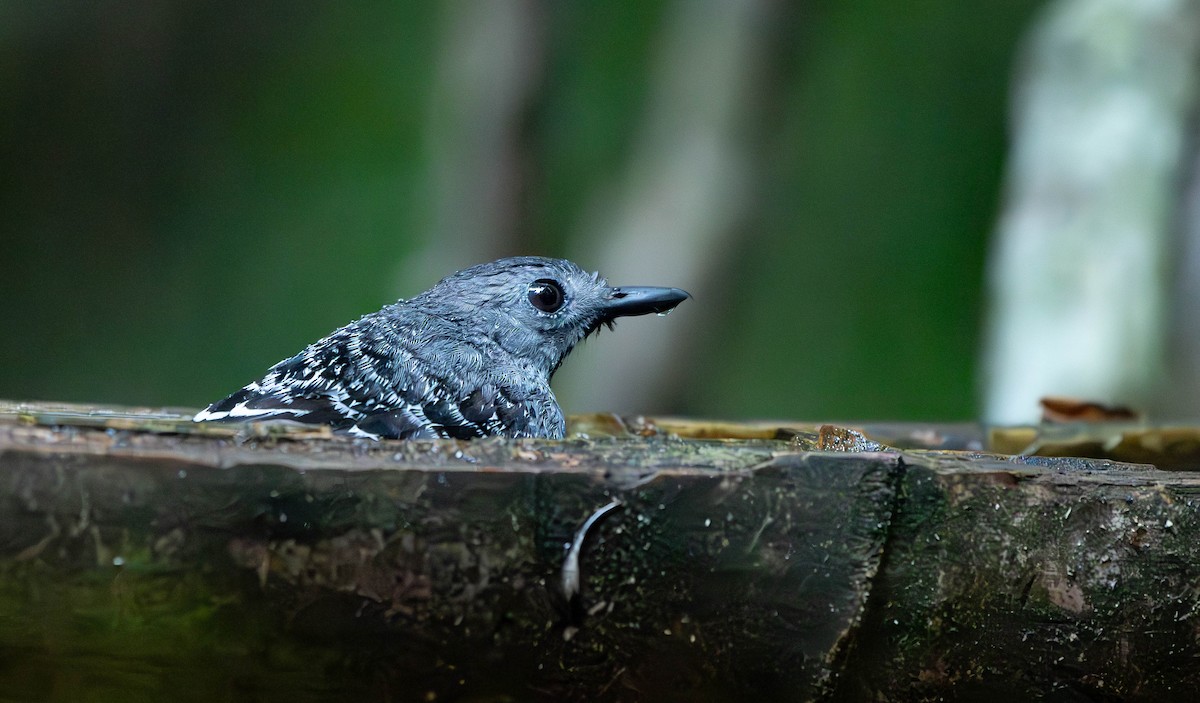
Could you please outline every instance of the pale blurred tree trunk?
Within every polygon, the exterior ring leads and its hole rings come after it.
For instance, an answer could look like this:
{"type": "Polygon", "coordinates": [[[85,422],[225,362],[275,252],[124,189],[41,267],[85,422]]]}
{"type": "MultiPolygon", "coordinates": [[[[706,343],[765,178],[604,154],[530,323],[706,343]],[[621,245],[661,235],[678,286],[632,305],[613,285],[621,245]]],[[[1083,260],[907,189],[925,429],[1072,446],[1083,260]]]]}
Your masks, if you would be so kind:
{"type": "Polygon", "coordinates": [[[564,405],[573,410],[652,412],[670,406],[669,389],[681,380],[697,328],[711,321],[722,289],[720,268],[729,263],[739,229],[748,214],[757,168],[751,120],[761,107],[768,43],[763,41],[781,8],[771,0],[740,0],[729,2],[678,2],[668,9],[663,22],[661,48],[653,61],[649,101],[628,165],[608,190],[598,193],[580,228],[572,254],[580,261],[596,267],[615,284],[667,285],[685,288],[694,294],[697,302],[684,304],[668,324],[654,319],[623,320],[617,335],[602,334],[586,346],[559,375],[557,386],[564,405]]]}
{"type": "Polygon", "coordinates": [[[528,186],[524,122],[537,93],[544,66],[544,9],[538,0],[491,0],[484,2],[461,1],[443,4],[443,30],[428,122],[429,166],[429,222],[426,249],[405,263],[400,280],[429,284],[459,268],[518,253],[524,194],[528,186]]]}
{"type": "Polygon", "coordinates": [[[1024,422],[1037,418],[1039,396],[1061,394],[1152,408],[1165,372],[1168,311],[1167,270],[1173,256],[1182,169],[1196,97],[1200,4],[1193,0],[1060,0],[1050,5],[1031,33],[1016,84],[1012,123],[1014,141],[1008,168],[1006,197],[990,261],[991,320],[988,339],[985,418],[998,423],[1024,422]]]}
{"type": "Polygon", "coordinates": [[[1172,382],[1162,392],[1161,414],[1163,418],[1193,422],[1200,418],[1200,128],[1200,122],[1194,114],[1192,127],[1186,189],[1180,215],[1180,243],[1177,257],[1170,315],[1168,375],[1172,382]]]}

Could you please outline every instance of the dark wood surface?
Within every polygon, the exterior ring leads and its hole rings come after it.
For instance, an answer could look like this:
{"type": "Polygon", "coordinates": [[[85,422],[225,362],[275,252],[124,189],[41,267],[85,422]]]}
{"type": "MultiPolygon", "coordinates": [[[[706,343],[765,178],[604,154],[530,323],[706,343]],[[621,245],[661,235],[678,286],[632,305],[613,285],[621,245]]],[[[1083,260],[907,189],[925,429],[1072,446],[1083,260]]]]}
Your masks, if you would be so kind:
{"type": "Polygon", "coordinates": [[[572,426],[583,435],[563,441],[353,442],[296,427],[195,426],[174,412],[8,404],[0,412],[0,689],[16,700],[852,700],[1187,699],[1200,679],[1197,473],[1079,458],[1019,458],[954,451],[890,450],[846,429],[778,425],[708,425],[675,420],[580,418],[572,426]]]}

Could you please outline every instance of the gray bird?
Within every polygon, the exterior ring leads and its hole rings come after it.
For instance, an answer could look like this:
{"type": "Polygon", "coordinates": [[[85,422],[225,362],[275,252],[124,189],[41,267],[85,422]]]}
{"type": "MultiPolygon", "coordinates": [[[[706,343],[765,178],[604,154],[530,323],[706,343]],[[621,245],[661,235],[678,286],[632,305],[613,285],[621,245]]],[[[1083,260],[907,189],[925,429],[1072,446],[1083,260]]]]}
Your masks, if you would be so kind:
{"type": "Polygon", "coordinates": [[[489,436],[561,438],[565,433],[565,419],[550,387],[551,377],[575,345],[617,317],[668,312],[691,295],[680,289],[656,287],[611,287],[597,273],[587,273],[570,261],[537,257],[515,257],[471,267],[447,277],[415,298],[398,301],[343,327],[269,369],[265,376],[195,415],[195,422],[283,419],[332,426],[336,432],[371,438],[467,438],[489,436]]]}

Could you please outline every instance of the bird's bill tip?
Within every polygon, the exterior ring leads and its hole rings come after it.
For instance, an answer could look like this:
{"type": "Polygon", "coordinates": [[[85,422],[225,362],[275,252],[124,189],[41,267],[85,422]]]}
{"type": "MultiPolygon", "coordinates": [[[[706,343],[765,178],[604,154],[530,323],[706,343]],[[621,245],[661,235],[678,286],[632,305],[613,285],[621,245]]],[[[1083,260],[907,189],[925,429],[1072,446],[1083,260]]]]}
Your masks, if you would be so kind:
{"type": "Polygon", "coordinates": [[[622,286],[612,288],[606,300],[605,311],[610,317],[645,315],[651,313],[666,314],[692,295],[679,288],[658,287],[622,286]]]}

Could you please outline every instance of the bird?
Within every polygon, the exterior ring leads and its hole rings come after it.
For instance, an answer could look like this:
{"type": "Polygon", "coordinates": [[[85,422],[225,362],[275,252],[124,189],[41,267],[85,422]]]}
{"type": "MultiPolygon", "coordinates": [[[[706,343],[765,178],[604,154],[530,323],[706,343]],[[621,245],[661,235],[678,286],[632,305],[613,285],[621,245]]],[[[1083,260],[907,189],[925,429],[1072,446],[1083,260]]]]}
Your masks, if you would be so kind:
{"type": "Polygon", "coordinates": [[[551,377],[576,345],[620,317],[656,313],[664,316],[691,295],[677,287],[612,287],[597,273],[589,273],[565,259],[524,256],[506,258],[457,271],[411,299],[402,299],[346,325],[273,366],[262,377],[194,415],[194,422],[289,420],[332,427],[333,433],[371,439],[470,438],[490,436],[562,439],[566,428],[564,415],[550,386],[551,377]]]}

